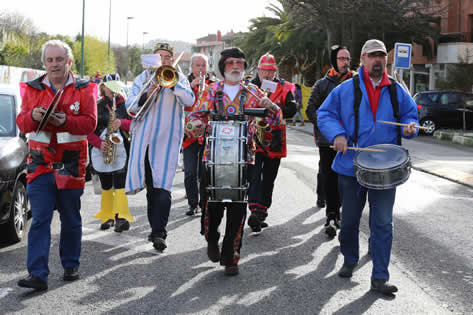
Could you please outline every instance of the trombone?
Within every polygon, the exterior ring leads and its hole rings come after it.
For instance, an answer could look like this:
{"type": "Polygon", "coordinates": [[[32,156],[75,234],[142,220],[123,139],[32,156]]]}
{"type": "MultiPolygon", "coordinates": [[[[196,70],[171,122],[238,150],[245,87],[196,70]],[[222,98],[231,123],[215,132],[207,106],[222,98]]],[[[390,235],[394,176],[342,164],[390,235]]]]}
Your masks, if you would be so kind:
{"type": "Polygon", "coordinates": [[[128,115],[134,119],[132,120],[141,121],[145,117],[151,106],[151,105],[155,103],[159,95],[163,88],[171,88],[175,86],[179,81],[179,76],[177,71],[176,66],[180,60],[184,52],[181,53],[171,66],[167,65],[162,65],[155,69],[149,80],[144,84],[142,88],[133,101],[127,109],[128,115]],[[153,82],[153,81],[157,82],[161,89],[155,89],[148,97],[144,103],[136,113],[132,110],[139,101],[142,96],[149,88],[153,82]]]}

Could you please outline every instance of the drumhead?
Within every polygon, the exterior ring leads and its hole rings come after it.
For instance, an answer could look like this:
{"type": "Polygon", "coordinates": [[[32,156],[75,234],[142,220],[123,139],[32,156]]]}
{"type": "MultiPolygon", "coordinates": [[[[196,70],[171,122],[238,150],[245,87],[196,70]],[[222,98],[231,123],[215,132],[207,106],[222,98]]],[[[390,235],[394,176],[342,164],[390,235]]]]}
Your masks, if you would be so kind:
{"type": "Polygon", "coordinates": [[[380,145],[369,146],[368,148],[380,149],[386,152],[381,152],[359,151],[355,156],[354,160],[354,164],[364,169],[389,169],[397,167],[409,161],[408,150],[400,146],[392,144],[378,144],[380,145]]]}

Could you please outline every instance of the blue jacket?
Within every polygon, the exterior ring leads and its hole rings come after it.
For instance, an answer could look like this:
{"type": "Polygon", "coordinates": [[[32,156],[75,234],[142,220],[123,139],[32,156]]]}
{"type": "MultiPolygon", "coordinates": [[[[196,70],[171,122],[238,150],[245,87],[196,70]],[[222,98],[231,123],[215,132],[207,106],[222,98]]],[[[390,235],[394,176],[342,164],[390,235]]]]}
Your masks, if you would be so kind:
{"type": "MultiPolygon", "coordinates": [[[[354,110],[354,89],[353,80],[350,79],[337,86],[329,95],[317,112],[317,123],[319,128],[325,137],[332,143],[336,136],[342,135],[347,138],[348,146],[354,146],[353,142],[355,125],[354,110]]],[[[360,87],[362,94],[362,98],[359,110],[359,118],[358,147],[366,147],[378,144],[397,144],[398,127],[377,122],[373,119],[373,115],[370,107],[368,95],[364,83],[364,76],[363,69],[359,68],[360,83],[360,87]]],[[[399,104],[400,122],[406,124],[412,122],[418,123],[417,107],[415,103],[408,93],[397,83],[397,95],[399,104]]],[[[353,159],[356,153],[354,150],[348,150],[344,156],[340,151],[337,154],[332,165],[332,169],[339,174],[350,176],[355,176],[353,165],[353,159]]],[[[379,103],[376,115],[376,120],[380,120],[396,122],[396,118],[394,117],[392,105],[390,99],[389,86],[384,86],[381,91],[379,103]]],[[[415,134],[408,138],[414,138],[415,134]]]]}

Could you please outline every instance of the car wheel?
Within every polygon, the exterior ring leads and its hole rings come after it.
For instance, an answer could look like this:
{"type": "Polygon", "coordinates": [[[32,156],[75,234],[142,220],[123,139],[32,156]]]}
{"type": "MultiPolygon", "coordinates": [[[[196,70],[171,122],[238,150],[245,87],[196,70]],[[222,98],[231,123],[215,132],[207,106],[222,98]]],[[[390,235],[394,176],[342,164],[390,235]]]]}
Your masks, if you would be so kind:
{"type": "Polygon", "coordinates": [[[15,188],[13,193],[13,197],[10,206],[10,218],[7,224],[7,238],[12,242],[18,242],[22,240],[26,233],[27,228],[27,224],[28,200],[25,187],[21,181],[18,181],[15,188]]]}
{"type": "Polygon", "coordinates": [[[423,130],[424,133],[430,135],[432,135],[436,129],[436,122],[429,118],[427,119],[423,119],[421,122],[421,126],[424,127],[428,128],[427,130],[423,130]]]}

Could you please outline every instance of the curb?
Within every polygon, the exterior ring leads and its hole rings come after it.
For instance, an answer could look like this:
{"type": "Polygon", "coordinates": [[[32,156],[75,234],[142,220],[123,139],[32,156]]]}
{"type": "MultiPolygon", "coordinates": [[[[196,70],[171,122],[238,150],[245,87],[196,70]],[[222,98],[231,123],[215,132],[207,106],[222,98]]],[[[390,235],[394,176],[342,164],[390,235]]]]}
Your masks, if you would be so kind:
{"type": "Polygon", "coordinates": [[[473,147],[473,133],[464,133],[456,131],[435,131],[433,136],[438,139],[443,140],[451,141],[451,142],[467,146],[473,147]]]}

